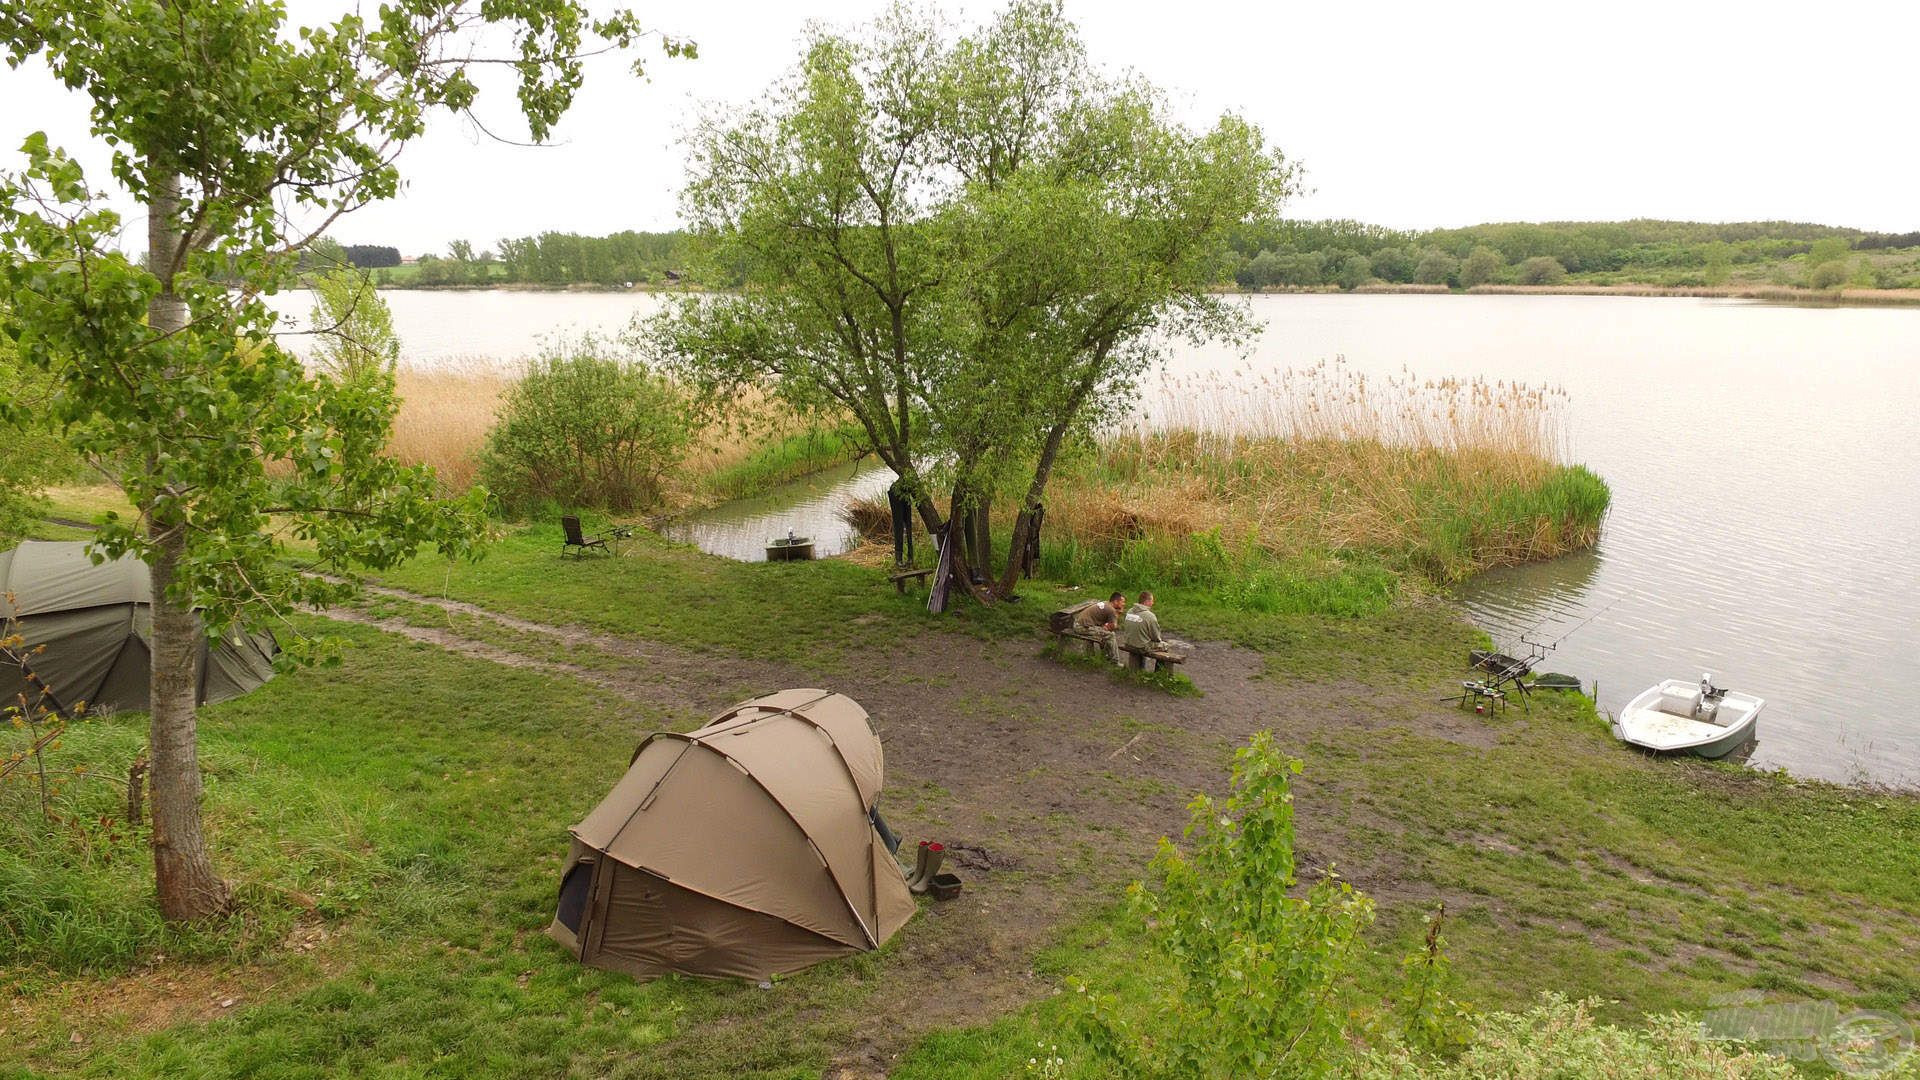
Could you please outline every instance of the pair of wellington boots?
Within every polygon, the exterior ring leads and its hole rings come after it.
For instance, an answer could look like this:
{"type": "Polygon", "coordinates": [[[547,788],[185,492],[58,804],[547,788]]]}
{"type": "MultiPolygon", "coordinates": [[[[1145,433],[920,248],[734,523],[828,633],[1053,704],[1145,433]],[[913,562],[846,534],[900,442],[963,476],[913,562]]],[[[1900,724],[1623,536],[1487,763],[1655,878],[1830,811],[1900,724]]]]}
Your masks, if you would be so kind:
{"type": "Polygon", "coordinates": [[[917,895],[924,894],[930,890],[933,877],[938,873],[945,856],[944,846],[940,843],[922,840],[918,845],[915,866],[907,878],[907,884],[911,892],[917,895]]]}

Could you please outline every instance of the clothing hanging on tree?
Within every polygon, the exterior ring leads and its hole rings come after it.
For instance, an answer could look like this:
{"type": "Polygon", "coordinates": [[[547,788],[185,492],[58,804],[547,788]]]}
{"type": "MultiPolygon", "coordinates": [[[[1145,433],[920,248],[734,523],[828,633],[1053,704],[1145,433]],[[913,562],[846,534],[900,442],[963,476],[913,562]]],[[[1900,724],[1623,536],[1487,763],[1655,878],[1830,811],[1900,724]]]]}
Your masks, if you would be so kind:
{"type": "Polygon", "coordinates": [[[889,488],[887,494],[891,517],[895,566],[909,565],[914,557],[914,540],[912,522],[913,507],[903,490],[903,480],[897,480],[889,488]]]}
{"type": "Polygon", "coordinates": [[[1031,510],[1027,534],[1021,557],[1021,562],[1024,576],[1030,579],[1034,576],[1035,570],[1040,557],[1040,540],[1041,530],[1045,515],[1045,505],[1035,505],[1031,510]]]}

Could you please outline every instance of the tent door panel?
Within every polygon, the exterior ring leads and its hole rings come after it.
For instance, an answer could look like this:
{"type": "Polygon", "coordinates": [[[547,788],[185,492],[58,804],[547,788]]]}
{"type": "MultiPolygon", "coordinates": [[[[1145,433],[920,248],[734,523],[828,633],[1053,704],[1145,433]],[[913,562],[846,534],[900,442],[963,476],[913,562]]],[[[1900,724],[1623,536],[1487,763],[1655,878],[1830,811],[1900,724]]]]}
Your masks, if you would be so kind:
{"type": "Polygon", "coordinates": [[[615,875],[615,864],[604,858],[596,858],[589,888],[590,896],[583,918],[583,931],[579,935],[581,960],[586,961],[599,951],[608,921],[610,893],[615,875]]]}
{"type": "Polygon", "coordinates": [[[591,894],[596,858],[580,858],[567,872],[560,887],[556,917],[570,931],[578,938],[591,894]]]}
{"type": "Polygon", "coordinates": [[[603,860],[602,876],[610,882],[604,905],[600,909],[601,925],[593,937],[594,954],[603,957],[617,957],[628,962],[656,966],[668,965],[677,945],[676,922],[666,896],[681,891],[650,873],[634,870],[609,860],[603,860]]]}

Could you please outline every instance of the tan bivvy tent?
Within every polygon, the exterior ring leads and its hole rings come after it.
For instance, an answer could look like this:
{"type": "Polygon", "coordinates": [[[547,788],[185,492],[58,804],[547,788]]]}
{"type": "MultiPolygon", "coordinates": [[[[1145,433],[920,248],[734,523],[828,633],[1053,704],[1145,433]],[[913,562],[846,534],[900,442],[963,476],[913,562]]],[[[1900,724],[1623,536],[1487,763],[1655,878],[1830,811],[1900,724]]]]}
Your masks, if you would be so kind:
{"type": "MultiPolygon", "coordinates": [[[[27,669],[0,666],[0,702],[16,705],[22,692],[30,703],[42,700],[30,677],[48,690],[47,705],[66,714],[83,701],[87,707],[145,711],[149,704],[151,601],[149,572],[146,563],[131,555],[95,565],[86,553],[86,542],[28,542],[0,554],[0,621],[9,622],[30,651],[27,669]]],[[[203,639],[197,664],[199,702],[219,702],[249,692],[271,678],[277,645],[271,633],[234,633],[209,648],[203,639]]]]}
{"type": "Polygon", "coordinates": [[[792,689],[743,702],[690,734],[656,733],[644,741],[613,791],[572,830],[573,841],[550,934],[586,964],[648,978],[671,972],[760,980],[849,953],[877,948],[916,910],[904,876],[871,817],[883,782],[883,753],[862,706],[842,695],[818,689],[792,689]]]}

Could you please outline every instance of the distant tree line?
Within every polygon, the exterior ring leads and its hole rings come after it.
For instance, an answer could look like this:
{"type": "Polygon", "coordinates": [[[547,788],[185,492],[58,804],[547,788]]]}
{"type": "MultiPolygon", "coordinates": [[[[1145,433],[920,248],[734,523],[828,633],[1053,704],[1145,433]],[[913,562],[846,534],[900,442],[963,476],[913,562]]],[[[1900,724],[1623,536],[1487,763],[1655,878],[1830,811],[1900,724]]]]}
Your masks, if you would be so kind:
{"type": "MultiPolygon", "coordinates": [[[[1677,285],[1717,285],[1728,281],[1735,267],[1793,262],[1793,283],[1811,283],[1814,270],[1835,261],[1848,269],[1840,277],[1863,284],[1898,285],[1886,272],[1844,261],[1850,251],[1920,247],[1920,233],[1888,234],[1793,222],[1700,223],[1666,221],[1503,223],[1424,231],[1398,231],[1351,220],[1306,222],[1270,222],[1245,225],[1235,232],[1226,276],[1242,288],[1357,288],[1371,281],[1466,288],[1493,282],[1550,286],[1575,273],[1592,280],[1622,279],[1677,285]]],[[[1828,269],[1823,280],[1841,271],[1828,269]]]]}
{"type": "Polygon", "coordinates": [[[354,267],[368,269],[398,266],[402,262],[398,248],[390,246],[353,244],[342,246],[341,251],[345,259],[354,267]]]}
{"type": "Polygon", "coordinates": [[[542,284],[590,284],[611,286],[632,283],[658,283],[685,271],[687,234],[677,231],[664,233],[625,231],[599,237],[556,232],[499,241],[499,258],[506,280],[542,284]]]}
{"type": "Polygon", "coordinates": [[[354,245],[339,249],[341,257],[358,267],[382,269],[375,280],[385,285],[456,286],[514,283],[557,286],[590,285],[609,287],[677,281],[686,274],[688,235],[682,231],[662,232],[625,231],[599,237],[550,231],[536,235],[498,240],[497,250],[478,250],[465,238],[451,242],[445,254],[421,254],[410,270],[390,270],[401,265],[398,250],[388,246],[354,245]]]}
{"type": "MultiPolygon", "coordinates": [[[[1857,251],[1920,248],[1920,232],[1893,234],[1793,222],[1696,223],[1642,219],[1622,222],[1495,223],[1452,229],[1405,231],[1349,220],[1255,222],[1233,229],[1220,281],[1247,289],[1336,287],[1350,290],[1374,282],[1467,288],[1486,283],[1552,285],[1574,274],[1593,281],[1626,280],[1684,286],[1725,284],[1741,266],[1748,281],[1791,259],[1792,273],[1772,272],[1777,283],[1810,284],[1814,269],[1857,251]]],[[[468,240],[453,241],[446,255],[422,255],[413,269],[375,277],[384,283],[447,286],[505,283],[615,287],[687,280],[722,289],[739,285],[740,271],[700,257],[691,233],[625,231],[599,237],[553,231],[498,241],[497,251],[476,251],[468,240]]],[[[378,245],[330,245],[322,259],[382,270],[400,265],[397,248],[378,245]]],[[[1905,285],[1907,281],[1848,262],[1847,280],[1864,285],[1905,285]]]]}
{"type": "Polygon", "coordinates": [[[1861,250],[1894,249],[1920,247],[1920,231],[1896,234],[1880,233],[1870,233],[1855,242],[1854,247],[1861,250]]]}

